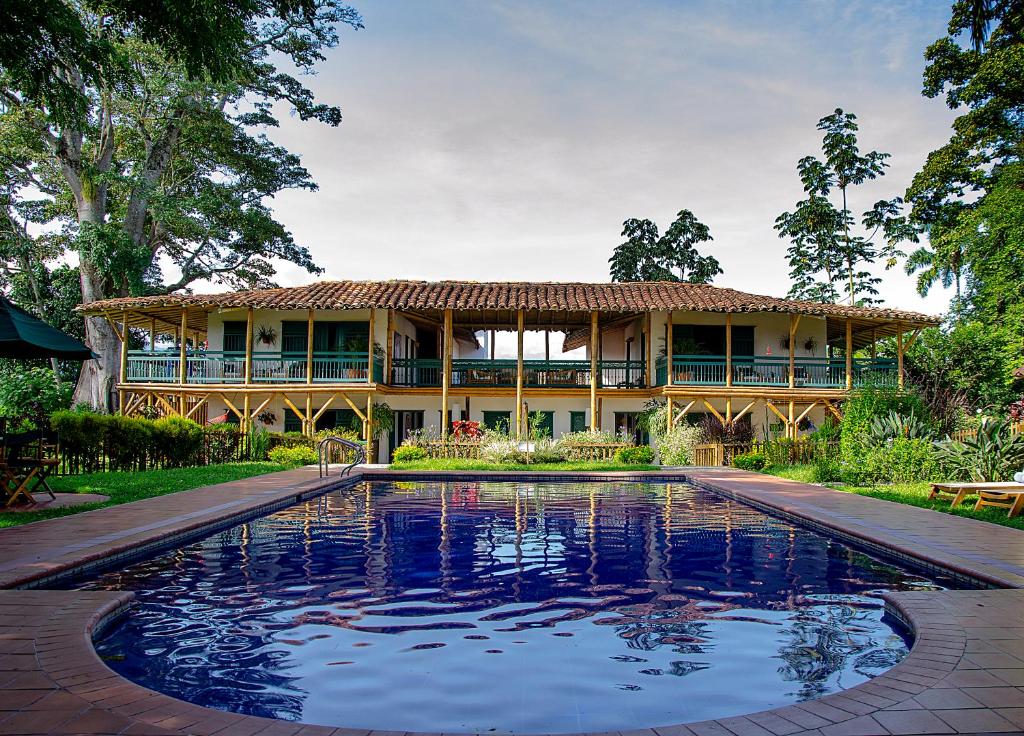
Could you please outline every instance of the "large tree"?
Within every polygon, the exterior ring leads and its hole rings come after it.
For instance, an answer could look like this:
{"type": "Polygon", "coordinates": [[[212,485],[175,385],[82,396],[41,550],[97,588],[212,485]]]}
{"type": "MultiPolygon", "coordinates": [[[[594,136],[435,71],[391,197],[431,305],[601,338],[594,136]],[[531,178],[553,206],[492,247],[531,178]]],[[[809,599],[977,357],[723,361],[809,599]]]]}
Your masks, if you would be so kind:
{"type": "Polygon", "coordinates": [[[831,302],[844,298],[852,304],[877,303],[879,278],[867,269],[879,260],[891,268],[901,254],[898,245],[905,240],[917,241],[917,231],[902,214],[902,199],[879,200],[861,215],[859,228],[849,202],[853,188],[884,175],[889,154],[876,151],[862,153],[858,145],[856,115],[838,109],[818,121],[817,129],[823,132],[822,157],[806,156],[798,162],[797,169],[807,197],[797,203],[793,211],[782,213],[776,220],[775,227],[780,237],[789,239],[788,259],[792,284],[789,294],[792,298],[831,302]]]}
{"type": "MultiPolygon", "coordinates": [[[[78,258],[82,302],[136,293],[166,293],[206,279],[237,288],[271,285],[275,258],[293,262],[314,273],[319,271],[309,254],[273,216],[267,201],[285,188],[316,188],[297,156],[270,141],[265,132],[277,126],[274,109],[289,109],[301,119],[340,124],[339,108],[318,102],[293,72],[310,73],[338,41],[338,25],[361,26],[355,10],[334,0],[311,0],[295,6],[270,0],[246,0],[239,15],[241,39],[232,33],[210,39],[209,64],[217,74],[196,73],[197,61],[173,47],[152,42],[166,39],[122,14],[104,14],[86,5],[72,5],[88,39],[86,49],[101,48],[101,64],[82,69],[73,56],[54,60],[56,71],[84,101],[83,115],[69,114],[67,105],[52,103],[49,91],[35,89],[31,76],[1,75],[0,156],[11,179],[22,178],[32,196],[46,196],[47,228],[78,258]]],[[[86,319],[85,338],[101,359],[84,364],[75,399],[106,408],[117,372],[117,338],[105,319],[86,319]]]]}
{"type": "Polygon", "coordinates": [[[711,283],[715,276],[723,273],[718,260],[712,256],[699,254],[696,246],[712,240],[708,227],[696,219],[691,211],[684,209],[679,212],[675,221],[660,235],[657,224],[648,219],[629,219],[624,222],[622,235],[627,239],[616,247],[610,260],[610,277],[615,281],[678,281],[694,283],[711,283]]]}
{"type": "Polygon", "coordinates": [[[906,192],[912,218],[928,231],[928,241],[908,258],[907,271],[918,275],[918,290],[925,295],[936,284],[957,289],[948,325],[928,344],[935,357],[921,365],[926,369],[941,362],[985,367],[972,371],[946,372],[977,406],[1004,405],[1018,390],[1013,373],[1024,361],[1024,139],[1024,0],[959,0],[953,3],[947,34],[927,48],[923,93],[928,98],[943,96],[948,107],[957,112],[949,141],[931,153],[906,192]]]}

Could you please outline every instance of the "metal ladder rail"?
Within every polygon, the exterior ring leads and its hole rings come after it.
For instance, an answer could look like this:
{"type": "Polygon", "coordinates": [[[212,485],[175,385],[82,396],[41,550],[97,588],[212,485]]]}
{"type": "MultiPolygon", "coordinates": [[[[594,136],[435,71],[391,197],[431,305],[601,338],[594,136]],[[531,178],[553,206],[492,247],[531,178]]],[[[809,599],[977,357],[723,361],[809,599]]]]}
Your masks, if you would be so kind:
{"type": "Polygon", "coordinates": [[[354,452],[355,460],[342,468],[341,473],[342,477],[353,469],[356,465],[366,463],[365,448],[360,444],[344,438],[332,435],[320,440],[317,446],[318,462],[321,479],[329,474],[329,448],[331,444],[339,445],[354,452]]]}

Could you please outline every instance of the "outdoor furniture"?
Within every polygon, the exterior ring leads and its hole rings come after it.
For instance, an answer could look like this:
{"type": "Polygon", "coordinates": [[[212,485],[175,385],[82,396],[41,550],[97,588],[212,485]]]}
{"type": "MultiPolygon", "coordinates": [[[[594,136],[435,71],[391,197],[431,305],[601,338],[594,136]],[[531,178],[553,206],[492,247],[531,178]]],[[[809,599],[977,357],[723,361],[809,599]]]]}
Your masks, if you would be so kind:
{"type": "Polygon", "coordinates": [[[6,474],[4,478],[6,495],[5,505],[10,506],[16,504],[22,499],[28,503],[35,503],[32,494],[41,488],[53,499],[57,498],[47,482],[47,478],[59,464],[54,445],[43,429],[3,436],[3,451],[6,474]]]}
{"type": "Polygon", "coordinates": [[[1012,482],[952,482],[950,483],[932,483],[928,500],[940,500],[947,496],[952,496],[951,506],[955,507],[964,501],[967,496],[988,492],[999,494],[1004,494],[1008,492],[1024,492],[1024,483],[1012,482]]]}
{"type": "Polygon", "coordinates": [[[1007,509],[1009,519],[1018,516],[1024,508],[1024,487],[1020,490],[1010,490],[1003,492],[984,490],[978,492],[978,500],[973,510],[977,511],[985,507],[1007,509]]]}

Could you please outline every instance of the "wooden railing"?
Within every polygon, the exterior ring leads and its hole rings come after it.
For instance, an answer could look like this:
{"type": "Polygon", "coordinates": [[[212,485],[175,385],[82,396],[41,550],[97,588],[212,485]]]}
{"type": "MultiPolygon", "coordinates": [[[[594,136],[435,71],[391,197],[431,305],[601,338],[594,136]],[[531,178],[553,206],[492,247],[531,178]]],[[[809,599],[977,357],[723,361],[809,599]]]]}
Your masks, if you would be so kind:
{"type": "MultiPolygon", "coordinates": [[[[781,387],[789,385],[789,357],[761,356],[732,356],[732,386],[772,386],[781,387]]],[[[672,362],[672,383],[676,385],[727,385],[728,363],[724,355],[674,355],[672,362]]],[[[843,388],[846,384],[846,363],[844,358],[795,358],[792,383],[799,388],[843,388]]],[[[856,387],[870,384],[895,383],[897,378],[896,360],[888,358],[867,359],[857,358],[852,361],[852,385],[856,387]]],[[[657,379],[660,386],[669,382],[668,361],[663,357],[657,361],[657,379]]]]}
{"type": "Polygon", "coordinates": [[[626,443],[608,443],[598,444],[582,444],[566,445],[566,459],[570,461],[577,461],[596,462],[613,460],[617,451],[622,448],[632,446],[626,443]]]}
{"type": "Polygon", "coordinates": [[[829,456],[838,455],[838,442],[825,442],[809,439],[793,440],[756,441],[745,443],[707,443],[695,446],[693,464],[702,467],[732,466],[733,458],[739,455],[751,453],[765,453],[770,464],[805,464],[812,463],[829,456]]]}
{"type": "MultiPolygon", "coordinates": [[[[239,352],[203,351],[186,355],[186,384],[243,383],[245,378],[245,356],[239,352]]],[[[311,380],[315,383],[364,383],[370,380],[368,355],[363,352],[315,352],[312,361],[311,380]]],[[[172,351],[128,351],[126,381],[137,383],[177,384],[180,380],[180,354],[172,351]]],[[[252,356],[252,383],[305,383],[308,379],[306,354],[283,352],[255,352],[252,356]]],[[[375,359],[373,369],[373,380],[383,380],[383,362],[375,359]]]]}
{"type": "Polygon", "coordinates": [[[430,459],[481,459],[481,442],[460,442],[435,440],[422,445],[430,459]]]}
{"type": "MultiPolygon", "coordinates": [[[[977,429],[963,429],[953,432],[950,436],[952,440],[961,442],[967,439],[977,436],[977,429]]],[[[1024,421],[1018,421],[1010,424],[1010,434],[1015,435],[1024,433],[1024,421]]]]}
{"type": "MultiPolygon", "coordinates": [[[[525,360],[523,378],[524,386],[531,388],[585,388],[591,385],[591,366],[589,361],[545,360],[525,360]]],[[[517,361],[509,359],[492,360],[458,359],[452,361],[451,385],[461,387],[512,387],[516,385],[517,361]]],[[[439,359],[396,359],[392,361],[390,384],[398,386],[423,387],[436,387],[441,385],[443,362],[439,359]]],[[[599,387],[640,388],[645,387],[645,370],[643,361],[616,361],[607,360],[599,362],[598,383],[599,387]]]]}

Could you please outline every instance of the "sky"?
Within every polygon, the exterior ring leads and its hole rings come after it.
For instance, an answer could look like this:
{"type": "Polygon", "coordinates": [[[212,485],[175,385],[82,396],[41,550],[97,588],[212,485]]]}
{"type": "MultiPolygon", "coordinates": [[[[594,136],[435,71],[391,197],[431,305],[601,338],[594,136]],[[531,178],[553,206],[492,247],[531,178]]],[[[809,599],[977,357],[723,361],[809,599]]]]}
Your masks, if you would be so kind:
{"type": "MultiPolygon", "coordinates": [[[[608,280],[608,261],[627,218],[651,218],[664,230],[684,207],[709,227],[715,240],[705,247],[725,268],[714,283],[760,294],[784,296],[789,287],[785,243],[773,229],[774,219],[803,197],[795,165],[802,156],[821,152],[817,120],[839,107],[859,115],[861,149],[892,153],[887,176],[852,194],[851,207],[858,213],[880,199],[902,194],[928,153],[948,140],[952,115],[941,100],[920,95],[924,48],[944,33],[950,5],[943,0],[817,0],[782,2],[739,0],[607,2],[353,0],[365,21],[364,31],[343,30],[341,44],[308,82],[321,99],[340,105],[345,119],[337,129],[287,116],[272,138],[302,156],[321,190],[279,193],[272,204],[277,215],[333,279],[608,280]]],[[[916,295],[913,278],[899,270],[883,272],[882,296],[887,304],[932,313],[945,311],[949,296],[938,289],[926,299],[916,295]]],[[[283,285],[307,283],[312,276],[286,263],[278,277],[283,285]]]]}

